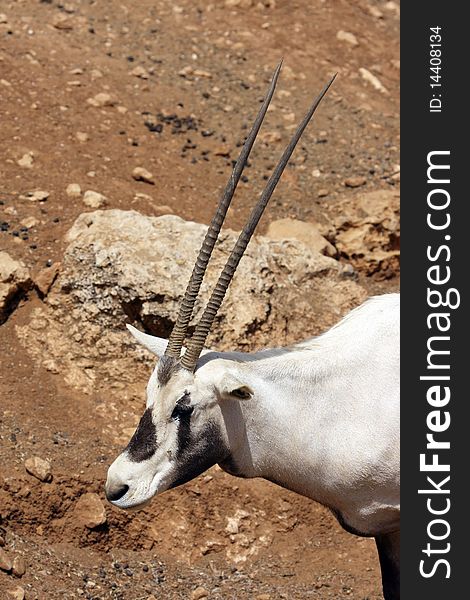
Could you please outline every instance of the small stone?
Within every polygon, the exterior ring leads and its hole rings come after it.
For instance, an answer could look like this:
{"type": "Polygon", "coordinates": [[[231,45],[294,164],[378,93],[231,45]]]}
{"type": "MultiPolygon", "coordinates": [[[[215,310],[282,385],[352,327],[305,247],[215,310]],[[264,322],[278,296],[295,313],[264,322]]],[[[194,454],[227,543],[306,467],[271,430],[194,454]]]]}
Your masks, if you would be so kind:
{"type": "Polygon", "coordinates": [[[353,33],[344,31],[343,30],[339,30],[336,35],[336,38],[340,41],[341,41],[345,42],[353,47],[355,47],[359,44],[356,37],[353,33]]]}
{"type": "Polygon", "coordinates": [[[381,10],[374,6],[369,6],[368,9],[370,14],[376,18],[378,19],[382,19],[383,18],[383,14],[381,10]]]}
{"type": "Polygon", "coordinates": [[[17,162],[17,163],[20,167],[27,168],[33,168],[34,156],[33,152],[29,152],[25,153],[17,162]]]}
{"type": "Polygon", "coordinates": [[[15,216],[19,213],[18,212],[14,206],[9,206],[4,209],[4,213],[11,216],[15,216]]]}
{"type": "Polygon", "coordinates": [[[62,14],[57,14],[54,18],[52,22],[53,27],[60,30],[72,30],[73,28],[73,23],[70,17],[66,15],[62,14]]]}
{"type": "Polygon", "coordinates": [[[158,205],[152,204],[152,206],[153,212],[155,216],[160,216],[168,214],[173,214],[174,212],[172,208],[170,206],[166,205],[158,205]]]}
{"type": "Polygon", "coordinates": [[[154,177],[152,173],[151,173],[146,169],[142,167],[137,167],[133,170],[132,175],[132,177],[137,181],[141,181],[154,185],[155,183],[154,177]]]}
{"type": "Polygon", "coordinates": [[[38,219],[33,216],[29,216],[21,220],[20,223],[23,227],[30,229],[37,226],[40,222],[38,219]]]}
{"type": "Polygon", "coordinates": [[[92,69],[90,73],[92,81],[103,77],[103,73],[100,70],[96,69],[92,69]]]}
{"type": "Polygon", "coordinates": [[[219,146],[214,149],[213,153],[215,156],[219,156],[226,157],[230,156],[230,152],[231,150],[230,146],[219,146]]]}
{"type": "Polygon", "coordinates": [[[39,291],[43,297],[47,295],[60,270],[60,262],[56,262],[49,267],[42,269],[39,273],[34,279],[34,283],[39,291]]]}
{"type": "Polygon", "coordinates": [[[92,106],[101,108],[104,107],[110,107],[116,105],[116,100],[108,93],[102,92],[97,94],[93,97],[87,98],[87,103],[92,106]]]}
{"type": "Polygon", "coordinates": [[[193,73],[195,76],[199,77],[208,78],[212,78],[212,74],[209,72],[205,70],[197,69],[195,69],[193,73]]]}
{"type": "Polygon", "coordinates": [[[31,193],[29,197],[31,201],[37,201],[42,202],[46,201],[49,197],[49,192],[42,190],[35,190],[35,191],[31,193]]]}
{"type": "Polygon", "coordinates": [[[321,235],[316,224],[288,218],[284,218],[270,223],[267,231],[266,236],[272,239],[280,240],[285,239],[296,239],[303,243],[312,250],[331,257],[336,256],[336,249],[328,240],[321,235]]]}
{"type": "Polygon", "coordinates": [[[268,593],[264,593],[256,596],[256,600],[271,600],[271,595],[268,593]]]}
{"type": "Polygon", "coordinates": [[[29,458],[25,460],[24,465],[27,472],[43,482],[49,482],[52,480],[52,476],[51,465],[49,461],[36,456],[29,458]]]}
{"type": "Polygon", "coordinates": [[[377,90],[384,94],[389,94],[388,90],[386,89],[378,78],[366,69],[361,67],[359,70],[360,75],[365,81],[369,83],[377,90]]]}
{"type": "Polygon", "coordinates": [[[24,600],[25,598],[25,592],[24,590],[20,585],[13,590],[10,590],[7,592],[9,596],[12,600],[24,600]]]}
{"type": "Polygon", "coordinates": [[[317,194],[319,198],[325,197],[329,195],[329,191],[327,189],[323,189],[323,188],[319,190],[318,190],[317,194]]]}
{"type": "Polygon", "coordinates": [[[191,595],[191,599],[194,600],[200,600],[209,596],[209,592],[203,587],[199,586],[192,591],[191,595]]]}
{"type": "Polygon", "coordinates": [[[15,305],[15,302],[20,295],[30,287],[31,281],[28,270],[22,262],[14,260],[7,252],[0,251],[0,324],[4,322],[15,305]]]}
{"type": "Polygon", "coordinates": [[[21,556],[15,556],[14,561],[13,559],[12,570],[13,574],[18,577],[22,577],[25,574],[26,570],[26,566],[24,558],[21,556]]]}
{"type": "Polygon", "coordinates": [[[139,193],[135,193],[134,198],[135,201],[142,200],[146,201],[153,202],[153,198],[149,195],[144,193],[138,192],[139,193]]]}
{"type": "Polygon", "coordinates": [[[72,183],[67,186],[66,191],[67,196],[74,198],[77,198],[81,196],[81,188],[79,184],[75,183],[72,183]]]}
{"type": "Polygon", "coordinates": [[[85,493],[80,496],[74,510],[74,515],[79,523],[89,529],[93,529],[106,523],[106,510],[99,496],[95,493],[85,493]]]}
{"type": "Polygon", "coordinates": [[[351,177],[345,180],[344,181],[344,185],[347,187],[355,188],[360,187],[366,184],[366,179],[367,178],[358,176],[356,177],[351,177]]]}
{"type": "Polygon", "coordinates": [[[1,548],[0,549],[0,570],[7,571],[5,572],[10,572],[12,569],[13,564],[11,559],[9,555],[6,551],[1,548]]]}
{"type": "Polygon", "coordinates": [[[143,79],[147,79],[149,78],[149,74],[145,68],[139,65],[130,71],[130,74],[136,77],[143,79]]]}
{"type": "Polygon", "coordinates": [[[89,137],[87,133],[83,132],[77,132],[76,135],[77,140],[83,143],[89,140],[89,137]]]}
{"type": "Polygon", "coordinates": [[[0,24],[7,24],[8,22],[8,20],[6,14],[2,13],[0,13],[0,24]]]}
{"type": "Polygon", "coordinates": [[[267,145],[274,143],[280,142],[282,140],[282,136],[280,132],[276,131],[268,131],[266,132],[261,132],[258,136],[261,142],[267,145]]]}
{"type": "Polygon", "coordinates": [[[91,208],[98,209],[104,207],[107,203],[107,198],[102,194],[95,191],[89,190],[84,193],[83,199],[83,203],[87,206],[91,208]]]}

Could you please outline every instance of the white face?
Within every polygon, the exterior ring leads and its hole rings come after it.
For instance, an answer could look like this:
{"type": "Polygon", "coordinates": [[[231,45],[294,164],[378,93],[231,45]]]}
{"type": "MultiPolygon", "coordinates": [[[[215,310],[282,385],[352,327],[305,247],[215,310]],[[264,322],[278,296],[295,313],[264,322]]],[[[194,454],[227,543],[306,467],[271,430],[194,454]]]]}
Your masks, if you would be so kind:
{"type": "MultiPolygon", "coordinates": [[[[147,503],[154,495],[187,482],[217,463],[222,462],[229,457],[230,452],[221,404],[227,397],[227,381],[231,391],[237,387],[237,381],[226,373],[225,361],[213,361],[206,364],[193,374],[178,366],[173,358],[162,357],[157,365],[147,385],[147,407],[134,434],[126,448],[109,467],[106,485],[106,496],[111,503],[120,508],[133,508],[147,503]]],[[[134,335],[151,350],[160,353],[164,351],[151,345],[151,341],[159,340],[133,331],[134,335]]],[[[240,393],[238,389],[232,391],[240,393]]]]}

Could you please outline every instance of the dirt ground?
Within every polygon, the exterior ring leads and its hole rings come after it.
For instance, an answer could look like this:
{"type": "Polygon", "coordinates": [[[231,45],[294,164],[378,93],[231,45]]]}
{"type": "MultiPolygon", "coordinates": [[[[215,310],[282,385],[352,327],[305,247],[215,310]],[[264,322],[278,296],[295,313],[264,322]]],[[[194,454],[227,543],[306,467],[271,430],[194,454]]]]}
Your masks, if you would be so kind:
{"type": "MultiPolygon", "coordinates": [[[[328,224],[338,213],[340,203],[359,192],[398,187],[399,155],[399,122],[398,3],[375,0],[270,0],[158,1],[5,0],[0,6],[0,249],[23,261],[34,275],[63,257],[64,235],[79,214],[90,209],[64,191],[71,182],[106,195],[108,208],[134,209],[151,216],[169,212],[207,224],[277,62],[284,56],[284,67],[276,96],[226,222],[229,227],[238,229],[291,134],[315,94],[335,71],[339,76],[292,159],[259,229],[262,233],[271,220],[287,217],[328,224]],[[133,180],[131,173],[139,165],[154,174],[154,184],[133,180]],[[37,190],[49,192],[46,200],[33,200],[27,195],[37,190]],[[340,31],[354,35],[346,40],[340,31]]],[[[107,417],[106,402],[111,400],[125,412],[123,400],[82,394],[65,386],[61,378],[33,363],[17,340],[14,326],[24,323],[41,300],[32,290],[0,328],[0,542],[11,556],[23,556],[27,570],[21,578],[0,570],[0,599],[21,586],[28,600],[70,598],[139,600],[148,598],[373,599],[381,598],[380,578],[374,542],[345,533],[326,509],[266,482],[233,479],[216,467],[188,485],[164,494],[142,511],[131,515],[107,506],[107,523],[91,531],[76,524],[74,502],[84,491],[102,494],[107,467],[121,448],[107,417]],[[25,472],[24,459],[34,455],[51,460],[53,480],[45,484],[25,472]],[[235,531],[229,527],[229,517],[238,522],[235,531]]],[[[360,282],[372,293],[398,289],[398,273],[384,281],[360,274],[360,282]]]]}

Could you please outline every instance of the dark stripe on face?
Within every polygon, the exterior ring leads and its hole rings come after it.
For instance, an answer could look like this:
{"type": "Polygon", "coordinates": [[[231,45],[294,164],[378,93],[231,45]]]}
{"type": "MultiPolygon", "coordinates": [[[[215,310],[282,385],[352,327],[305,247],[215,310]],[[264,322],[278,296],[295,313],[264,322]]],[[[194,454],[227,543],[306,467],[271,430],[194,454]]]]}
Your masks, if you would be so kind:
{"type": "Polygon", "coordinates": [[[131,461],[136,462],[141,462],[152,457],[157,448],[156,429],[152,419],[152,413],[150,408],[147,408],[144,413],[135,432],[130,441],[126,449],[127,452],[131,461]]]}
{"type": "Polygon", "coordinates": [[[176,358],[168,356],[162,356],[158,362],[157,373],[157,378],[160,385],[163,386],[167,384],[170,380],[175,372],[176,372],[181,368],[179,362],[176,358]]]}
{"type": "Polygon", "coordinates": [[[190,418],[188,414],[189,418],[180,420],[178,432],[178,451],[174,475],[175,479],[171,485],[170,489],[174,488],[187,482],[193,479],[226,457],[229,451],[226,449],[218,428],[214,423],[208,422],[198,434],[196,439],[191,439],[190,422],[190,418]]]}

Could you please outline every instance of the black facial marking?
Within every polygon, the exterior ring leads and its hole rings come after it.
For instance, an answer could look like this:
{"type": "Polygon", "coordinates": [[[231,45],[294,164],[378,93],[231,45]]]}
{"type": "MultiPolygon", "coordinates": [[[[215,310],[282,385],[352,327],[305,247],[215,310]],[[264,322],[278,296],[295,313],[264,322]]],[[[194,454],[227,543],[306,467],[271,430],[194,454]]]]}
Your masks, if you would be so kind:
{"type": "Polygon", "coordinates": [[[190,428],[190,417],[179,421],[178,436],[178,449],[175,472],[175,479],[170,488],[173,488],[183,484],[193,479],[227,456],[228,450],[225,445],[219,431],[218,427],[212,422],[208,422],[198,434],[197,439],[192,439],[190,428]]]}
{"type": "Polygon", "coordinates": [[[175,372],[181,368],[179,362],[176,358],[168,356],[162,356],[158,362],[157,373],[157,378],[160,385],[163,386],[167,384],[170,380],[175,372]]]}
{"type": "Polygon", "coordinates": [[[157,448],[156,432],[156,428],[153,422],[151,409],[147,408],[144,413],[135,432],[130,441],[126,449],[130,459],[135,462],[141,462],[150,458],[155,452],[157,448]]]}

